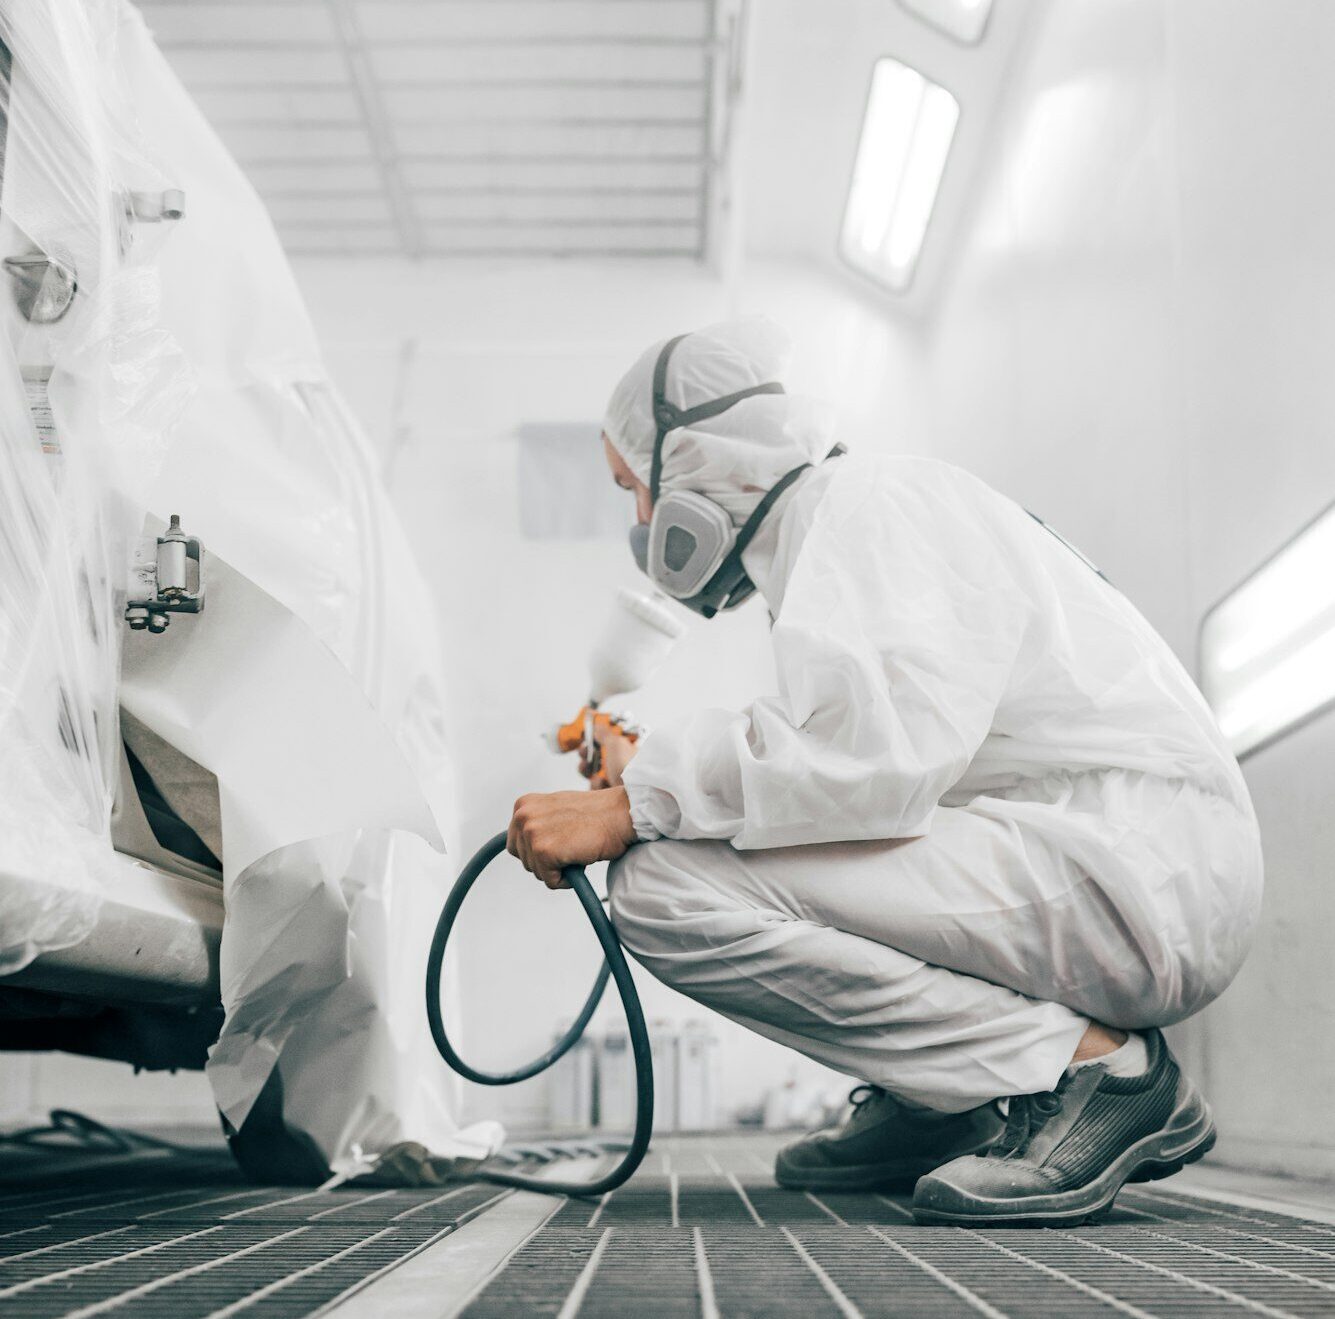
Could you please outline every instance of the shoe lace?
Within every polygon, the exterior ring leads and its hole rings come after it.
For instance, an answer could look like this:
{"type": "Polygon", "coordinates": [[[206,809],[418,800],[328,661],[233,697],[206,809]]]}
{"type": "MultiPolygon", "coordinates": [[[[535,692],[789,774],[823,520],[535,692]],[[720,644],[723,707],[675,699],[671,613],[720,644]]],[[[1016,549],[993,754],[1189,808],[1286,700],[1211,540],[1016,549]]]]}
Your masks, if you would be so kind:
{"type": "Polygon", "coordinates": [[[849,1093],[848,1101],[852,1109],[843,1123],[844,1130],[857,1129],[866,1121],[875,1119],[875,1114],[880,1105],[891,1101],[888,1092],[872,1084],[862,1084],[857,1086],[849,1093]]]}
{"type": "Polygon", "coordinates": [[[991,1156],[1000,1158],[1023,1157],[1033,1139],[1051,1119],[1062,1110],[1062,1096],[1056,1090],[1012,1097],[1009,1102],[1006,1126],[1000,1138],[989,1152],[991,1156]]]}

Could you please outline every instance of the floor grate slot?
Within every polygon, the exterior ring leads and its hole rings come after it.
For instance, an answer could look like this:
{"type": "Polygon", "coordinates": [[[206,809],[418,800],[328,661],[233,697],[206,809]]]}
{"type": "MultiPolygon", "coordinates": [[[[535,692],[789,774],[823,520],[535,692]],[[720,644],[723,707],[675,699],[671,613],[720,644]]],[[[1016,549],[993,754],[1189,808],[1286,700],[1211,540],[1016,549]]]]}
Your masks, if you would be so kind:
{"type": "MultiPolygon", "coordinates": [[[[467,1319],[536,1315],[556,1319],[720,1319],[1077,1319],[1266,1316],[1270,1319],[1335,1318],[1335,1226],[1257,1204],[1192,1194],[1189,1182],[1128,1188],[1104,1223],[1069,1230],[932,1228],[916,1225],[905,1194],[782,1191],[769,1174],[777,1138],[757,1134],[663,1138],[643,1173],[608,1197],[564,1201],[550,1217],[531,1219],[458,1296],[467,1319]]],[[[448,1271],[451,1248],[473,1249],[453,1231],[507,1198],[497,1187],[464,1184],[415,1190],[375,1188],[258,1188],[244,1183],[226,1159],[157,1157],[69,1162],[0,1164],[0,1319],[301,1319],[319,1315],[337,1319],[348,1298],[360,1317],[396,1312],[376,1304],[377,1287],[414,1276],[403,1264],[423,1251],[424,1277],[448,1271]]],[[[531,1213],[521,1195],[497,1215],[531,1213]]]]}

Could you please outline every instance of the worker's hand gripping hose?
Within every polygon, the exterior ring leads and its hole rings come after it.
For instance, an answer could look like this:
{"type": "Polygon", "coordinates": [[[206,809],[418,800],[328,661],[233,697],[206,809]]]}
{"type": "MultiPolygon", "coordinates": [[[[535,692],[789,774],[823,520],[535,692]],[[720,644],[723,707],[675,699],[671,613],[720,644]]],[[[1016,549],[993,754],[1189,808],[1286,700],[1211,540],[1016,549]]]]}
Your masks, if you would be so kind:
{"type": "Polygon", "coordinates": [[[481,1167],[469,1176],[506,1186],[562,1195],[600,1195],[621,1185],[636,1171],[649,1145],[653,1118],[653,1082],[651,1049],[641,1004],[615,930],[581,867],[566,867],[562,875],[578,898],[602,947],[605,961],[574,1024],[553,1047],[536,1060],[511,1072],[493,1073],[475,1069],[458,1056],[447,1035],[441,1009],[441,981],[444,956],[457,915],[473,884],[506,846],[506,833],[499,833],[478,850],[459,875],[442,910],[429,953],[426,983],[427,1014],[433,1039],[442,1057],[452,1069],[469,1080],[486,1085],[508,1085],[536,1076],[560,1059],[581,1037],[601,998],[609,976],[614,980],[624,1008],[636,1073],[636,1114],[632,1140],[617,1165],[602,1177],[582,1182],[555,1181],[481,1167]]]}

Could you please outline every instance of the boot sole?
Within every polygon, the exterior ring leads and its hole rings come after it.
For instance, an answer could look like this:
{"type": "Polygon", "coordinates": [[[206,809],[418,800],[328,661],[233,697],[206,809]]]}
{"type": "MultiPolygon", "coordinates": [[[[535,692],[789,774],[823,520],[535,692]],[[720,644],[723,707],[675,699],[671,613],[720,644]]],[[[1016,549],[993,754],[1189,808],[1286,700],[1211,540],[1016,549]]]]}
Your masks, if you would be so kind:
{"type": "Polygon", "coordinates": [[[955,1158],[985,1153],[996,1142],[994,1137],[975,1147],[958,1151],[930,1164],[917,1161],[901,1160],[873,1165],[854,1165],[842,1168],[821,1169],[813,1172],[789,1171],[777,1159],[774,1174],[777,1185],[784,1189],[798,1191],[911,1191],[921,1177],[955,1158]]]}
{"type": "Polygon", "coordinates": [[[973,1195],[943,1182],[919,1186],[918,1194],[937,1202],[912,1205],[915,1221],[930,1225],[1004,1225],[1046,1227],[1071,1227],[1097,1221],[1111,1210],[1114,1200],[1125,1184],[1164,1179],[1201,1158],[1214,1147],[1217,1134],[1208,1107],[1193,1087],[1163,1128],[1131,1146],[1100,1176],[1084,1186],[1069,1191],[1014,1199],[1000,1199],[973,1195]]]}

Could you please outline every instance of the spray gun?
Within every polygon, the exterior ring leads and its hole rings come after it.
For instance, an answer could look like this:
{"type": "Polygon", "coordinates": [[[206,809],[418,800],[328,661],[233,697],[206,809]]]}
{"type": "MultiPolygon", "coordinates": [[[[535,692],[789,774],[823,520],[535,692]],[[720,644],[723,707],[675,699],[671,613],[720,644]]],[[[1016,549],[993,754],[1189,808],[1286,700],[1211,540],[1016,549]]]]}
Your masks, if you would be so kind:
{"type": "Polygon", "coordinates": [[[572,718],[547,734],[548,745],[559,755],[584,749],[593,788],[606,786],[597,734],[614,730],[634,742],[646,732],[626,714],[599,709],[607,698],[637,690],[648,681],[684,629],[684,625],[661,598],[624,589],[617,594],[611,614],[590,655],[590,701],[572,718]]]}
{"type": "Polygon", "coordinates": [[[601,788],[609,785],[602,767],[601,746],[597,736],[613,730],[634,744],[645,731],[631,721],[628,715],[599,711],[593,703],[582,708],[571,721],[560,726],[547,736],[553,750],[559,754],[566,754],[584,748],[590,772],[589,779],[591,788],[601,788]]]}

